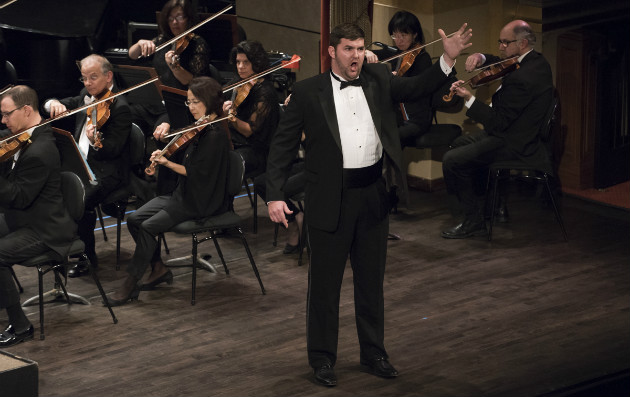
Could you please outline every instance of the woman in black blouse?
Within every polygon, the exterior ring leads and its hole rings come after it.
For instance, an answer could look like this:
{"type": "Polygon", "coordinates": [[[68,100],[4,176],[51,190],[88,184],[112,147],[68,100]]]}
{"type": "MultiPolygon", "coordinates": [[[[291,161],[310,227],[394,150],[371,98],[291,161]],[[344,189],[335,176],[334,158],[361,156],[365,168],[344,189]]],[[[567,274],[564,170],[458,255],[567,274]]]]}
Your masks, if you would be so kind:
{"type": "MultiPolygon", "coordinates": [[[[231,100],[225,102],[223,108],[236,116],[235,120],[229,123],[230,127],[231,137],[235,150],[241,154],[246,164],[246,173],[250,174],[255,171],[264,172],[271,138],[278,124],[280,104],[276,91],[272,82],[265,76],[249,82],[249,93],[240,105],[234,102],[238,89],[230,92],[231,100]]],[[[236,68],[239,77],[229,84],[249,79],[254,75],[269,69],[268,57],[261,43],[254,41],[243,41],[233,48],[230,57],[231,62],[236,68]]]]}
{"type": "MultiPolygon", "coordinates": [[[[109,300],[113,306],[121,305],[138,297],[140,290],[149,290],[163,282],[172,283],[173,275],[162,262],[157,241],[157,235],[186,220],[198,219],[226,211],[230,200],[226,190],[230,144],[226,131],[217,124],[212,124],[203,128],[186,148],[182,165],[160,156],[160,151],[154,151],[150,159],[159,165],[170,169],[178,174],[178,183],[172,195],[159,196],[148,202],[128,217],[128,228],[136,244],[134,255],[127,268],[128,275],[121,287],[109,300]],[[140,286],[137,285],[150,264],[152,270],[146,283],[140,286]]],[[[186,102],[193,117],[198,120],[206,115],[222,115],[222,87],[214,80],[206,76],[195,78],[190,82],[186,102]]]]}
{"type": "MultiPolygon", "coordinates": [[[[195,34],[183,52],[179,55],[179,59],[175,58],[173,49],[170,45],[156,53],[157,47],[190,28],[195,23],[195,14],[191,3],[187,0],[169,0],[164,6],[159,16],[158,25],[158,36],[150,40],[141,39],[129,48],[128,56],[135,60],[141,57],[148,57],[153,55],[152,65],[156,70],[162,84],[179,89],[186,90],[189,83],[194,77],[210,75],[210,51],[207,42],[200,36],[195,34]]],[[[170,125],[164,106],[156,108],[141,107],[133,110],[139,115],[134,119],[140,119],[147,123],[152,131],[155,127],[155,133],[161,136],[169,134],[170,125]]]]}

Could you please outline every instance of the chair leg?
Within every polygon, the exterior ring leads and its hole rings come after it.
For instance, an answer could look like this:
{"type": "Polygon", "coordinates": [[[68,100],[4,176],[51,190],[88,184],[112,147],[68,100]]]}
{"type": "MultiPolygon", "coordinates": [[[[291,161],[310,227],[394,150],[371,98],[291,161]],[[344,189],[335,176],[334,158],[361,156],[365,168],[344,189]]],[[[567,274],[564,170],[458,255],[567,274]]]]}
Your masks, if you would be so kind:
{"type": "Polygon", "coordinates": [[[245,186],[252,208],[254,207],[254,202],[253,200],[251,191],[249,187],[249,184],[246,178],[245,182],[245,186]]]}
{"type": "Polygon", "coordinates": [[[96,205],[96,210],[99,221],[103,235],[104,241],[108,241],[108,237],[107,236],[103,219],[102,211],[101,210],[100,205],[96,205]]]}
{"type": "Polygon", "coordinates": [[[254,187],[253,208],[253,233],[257,235],[258,226],[257,228],[258,220],[258,210],[257,212],[258,206],[258,202],[256,190],[255,185],[254,187]]]}
{"type": "Polygon", "coordinates": [[[197,265],[197,251],[198,241],[196,233],[193,233],[192,236],[192,286],[191,305],[195,305],[196,301],[196,287],[197,265]]]}
{"type": "Polygon", "coordinates": [[[222,253],[222,251],[218,243],[217,235],[213,230],[212,233],[212,238],[211,238],[214,244],[218,254],[222,262],[226,275],[229,275],[229,270],[226,264],[226,262],[222,253]]]}
{"type": "Polygon", "coordinates": [[[97,267],[89,261],[88,262],[91,268],[90,267],[90,272],[97,287],[101,295],[102,299],[104,303],[107,307],[112,317],[113,323],[115,324],[119,323],[114,313],[110,303],[106,296],[105,292],[101,284],[97,274],[97,267]]]}
{"type": "Polygon", "coordinates": [[[160,233],[158,236],[158,245],[163,244],[165,252],[167,255],[170,254],[170,251],[167,244],[164,233],[160,233]]]}
{"type": "Polygon", "coordinates": [[[545,173],[543,176],[545,183],[546,188],[550,198],[556,218],[561,228],[565,241],[568,241],[568,239],[566,231],[563,220],[561,216],[558,208],[553,194],[549,183],[549,179],[547,174],[545,173]]]}
{"type": "Polygon", "coordinates": [[[18,288],[20,294],[24,292],[24,290],[12,266],[8,268],[9,269],[16,284],[18,288]]]}
{"type": "Polygon", "coordinates": [[[498,191],[498,188],[500,171],[498,168],[492,175],[493,189],[492,193],[492,197],[490,211],[490,220],[488,230],[488,241],[492,241],[492,233],[494,221],[495,213],[495,209],[498,191]]]}
{"type": "Polygon", "coordinates": [[[253,270],[258,280],[263,295],[267,295],[261,279],[260,276],[259,272],[257,268],[250,250],[246,239],[240,227],[236,228],[241,238],[241,240],[248,256],[253,270]]]}
{"type": "Polygon", "coordinates": [[[116,253],[116,270],[120,270],[120,249],[121,233],[122,221],[124,217],[125,207],[118,204],[116,204],[118,212],[117,215],[117,230],[116,253]]]}
{"type": "Polygon", "coordinates": [[[40,329],[40,340],[45,340],[44,325],[44,307],[43,278],[43,274],[40,267],[38,265],[38,277],[39,307],[40,329]]]}

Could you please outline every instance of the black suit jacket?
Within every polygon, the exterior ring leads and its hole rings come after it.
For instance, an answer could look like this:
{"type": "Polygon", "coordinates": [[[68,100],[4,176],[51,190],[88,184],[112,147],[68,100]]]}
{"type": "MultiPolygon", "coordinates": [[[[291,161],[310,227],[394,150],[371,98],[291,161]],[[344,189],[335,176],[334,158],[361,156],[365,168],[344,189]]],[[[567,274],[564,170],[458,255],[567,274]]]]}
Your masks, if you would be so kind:
{"type": "MultiPolygon", "coordinates": [[[[552,169],[549,156],[544,144],[540,140],[539,131],[553,99],[553,86],[551,69],[549,64],[541,54],[535,51],[530,51],[521,61],[518,69],[504,77],[500,88],[492,97],[492,107],[476,99],[466,114],[473,119],[483,124],[487,133],[504,139],[507,150],[518,158],[538,169],[551,173],[552,169]]],[[[494,56],[486,55],[486,64],[490,64],[501,60],[494,56]]]]}
{"type": "Polygon", "coordinates": [[[5,174],[0,176],[0,206],[4,208],[5,219],[10,230],[14,231],[21,228],[29,228],[35,230],[46,245],[62,255],[66,255],[77,230],[77,225],[68,213],[64,204],[61,188],[60,159],[51,127],[43,126],[35,129],[31,137],[32,143],[23,148],[14,167],[5,174]]]}
{"type": "MultiPolygon", "coordinates": [[[[89,165],[96,177],[98,183],[106,190],[112,190],[128,181],[129,161],[129,138],[131,130],[131,115],[127,101],[122,95],[115,98],[113,103],[110,107],[110,116],[101,129],[103,147],[97,150],[90,146],[87,159],[89,165]]],[[[59,100],[70,110],[84,105],[84,98],[88,91],[84,88],[78,96],[59,100]]],[[[87,111],[82,111],[76,114],[76,120],[74,136],[78,143],[82,129],[87,117],[87,111]]]]}
{"type": "MultiPolygon", "coordinates": [[[[305,205],[308,209],[308,224],[326,231],[334,231],[338,225],[343,184],[343,161],[341,147],[340,133],[336,116],[330,73],[326,72],[295,84],[291,100],[284,113],[272,141],[267,166],[267,179],[268,201],[284,200],[283,186],[288,176],[291,164],[296,155],[300,141],[301,133],[305,132],[304,146],[306,151],[304,170],[306,182],[305,193],[305,205]]],[[[383,146],[385,156],[396,170],[398,175],[402,175],[402,154],[393,103],[417,99],[438,89],[448,79],[437,63],[419,76],[406,78],[394,77],[386,66],[381,64],[370,64],[364,65],[360,75],[363,82],[363,88],[377,132],[383,146]]]]}

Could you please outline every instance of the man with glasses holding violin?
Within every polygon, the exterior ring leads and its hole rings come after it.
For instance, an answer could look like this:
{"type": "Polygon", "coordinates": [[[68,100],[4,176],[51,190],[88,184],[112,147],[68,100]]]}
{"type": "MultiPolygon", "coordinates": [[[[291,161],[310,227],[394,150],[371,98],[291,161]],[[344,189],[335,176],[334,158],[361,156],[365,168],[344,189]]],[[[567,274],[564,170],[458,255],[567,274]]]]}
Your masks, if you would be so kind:
{"type": "MultiPolygon", "coordinates": [[[[88,118],[88,111],[77,112],[74,136],[80,151],[96,177],[96,184],[86,184],[86,201],[84,217],[79,221],[79,236],[85,244],[85,255],[96,266],[98,261],[95,250],[94,228],[96,223],[95,208],[111,193],[128,182],[129,154],[128,142],[131,129],[131,115],[127,101],[123,96],[117,96],[108,107],[109,117],[106,112],[98,112],[97,119],[98,128],[88,118]],[[97,128],[101,137],[100,142],[102,147],[95,146],[97,139],[97,128]]],[[[112,66],[107,59],[99,55],[92,54],[80,61],[81,81],[85,87],[76,97],[69,97],[61,100],[51,99],[45,103],[44,108],[54,117],[64,112],[95,102],[108,93],[117,91],[114,86],[112,66]]],[[[89,271],[89,267],[85,261],[81,261],[69,271],[69,277],[79,277],[89,271]]]]}
{"type": "Polygon", "coordinates": [[[0,172],[0,308],[6,308],[10,325],[0,333],[0,348],[11,346],[33,338],[34,332],[33,327],[20,306],[20,297],[13,279],[10,267],[52,249],[64,257],[70,248],[77,226],[66,210],[61,191],[60,159],[51,127],[47,125],[38,127],[42,120],[38,110],[38,99],[34,89],[21,85],[12,88],[0,97],[0,110],[3,122],[15,135],[28,134],[30,142],[18,147],[17,152],[7,151],[9,145],[4,145],[6,137],[3,137],[2,157],[8,156],[0,172]]]}
{"type": "Polygon", "coordinates": [[[442,232],[442,238],[458,239],[487,234],[484,216],[480,209],[475,192],[475,178],[480,177],[486,178],[488,165],[498,160],[520,159],[533,167],[551,173],[552,169],[548,153],[538,135],[541,124],[552,102],[553,94],[552,72],[549,64],[544,57],[533,49],[537,37],[525,21],[515,20],[506,25],[500,32],[499,43],[500,57],[477,53],[470,55],[467,59],[465,66],[467,71],[472,71],[476,68],[490,65],[509,58],[518,57],[518,67],[503,78],[501,85],[492,98],[492,103],[488,105],[476,99],[464,86],[461,80],[453,84],[451,90],[466,101],[467,116],[484,125],[485,130],[457,138],[443,158],[443,172],[448,192],[457,196],[463,215],[463,221],[453,227],[442,232]]]}

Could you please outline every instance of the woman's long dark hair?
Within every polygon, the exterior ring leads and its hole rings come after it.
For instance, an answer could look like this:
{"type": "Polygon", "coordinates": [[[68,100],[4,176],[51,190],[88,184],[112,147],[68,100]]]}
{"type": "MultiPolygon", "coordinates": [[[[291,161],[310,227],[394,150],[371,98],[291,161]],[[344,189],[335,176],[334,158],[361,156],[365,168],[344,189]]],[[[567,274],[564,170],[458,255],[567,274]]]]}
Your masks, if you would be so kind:
{"type": "Polygon", "coordinates": [[[183,12],[187,19],[187,29],[194,25],[195,19],[195,14],[192,5],[189,0],[168,0],[165,4],[159,15],[158,24],[159,34],[163,36],[167,39],[174,37],[170,29],[168,18],[172,10],[177,7],[182,7],[183,12]]]}

